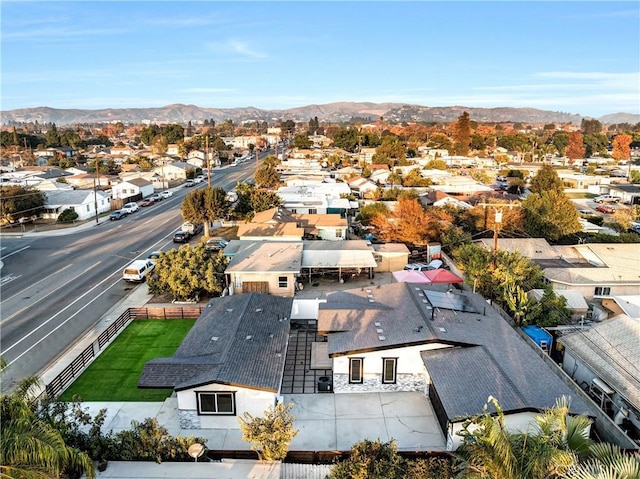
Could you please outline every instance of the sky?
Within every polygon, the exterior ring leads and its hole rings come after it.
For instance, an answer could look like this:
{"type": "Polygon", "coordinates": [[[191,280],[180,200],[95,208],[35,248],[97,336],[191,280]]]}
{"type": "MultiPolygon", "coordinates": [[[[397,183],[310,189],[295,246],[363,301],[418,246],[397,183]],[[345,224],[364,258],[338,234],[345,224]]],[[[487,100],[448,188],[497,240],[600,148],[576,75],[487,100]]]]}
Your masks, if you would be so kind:
{"type": "Polygon", "coordinates": [[[214,108],[254,107],[264,109],[281,109],[336,102],[393,102],[426,106],[527,107],[572,113],[595,118],[615,112],[640,113],[640,1],[510,1],[492,2],[290,1],[286,2],[150,1],[1,1],[1,77],[0,110],[45,106],[68,109],[135,108],[158,107],[178,103],[214,108]]]}

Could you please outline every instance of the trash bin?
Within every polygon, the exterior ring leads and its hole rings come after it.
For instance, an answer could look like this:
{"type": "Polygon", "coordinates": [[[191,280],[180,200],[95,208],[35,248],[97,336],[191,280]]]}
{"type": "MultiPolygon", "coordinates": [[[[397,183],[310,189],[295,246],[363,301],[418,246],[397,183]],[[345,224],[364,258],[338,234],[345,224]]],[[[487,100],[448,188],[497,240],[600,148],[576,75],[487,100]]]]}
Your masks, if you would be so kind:
{"type": "Polygon", "coordinates": [[[323,377],[319,377],[317,385],[318,392],[331,392],[332,390],[332,380],[330,377],[324,376],[323,377]]]}

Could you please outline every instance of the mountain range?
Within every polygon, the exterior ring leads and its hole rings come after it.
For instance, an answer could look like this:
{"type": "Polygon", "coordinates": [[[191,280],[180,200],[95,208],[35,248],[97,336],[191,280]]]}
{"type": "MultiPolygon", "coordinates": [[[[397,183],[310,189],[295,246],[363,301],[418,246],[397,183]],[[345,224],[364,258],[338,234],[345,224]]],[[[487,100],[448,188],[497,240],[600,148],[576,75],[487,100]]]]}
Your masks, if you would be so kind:
{"type": "MultiPolygon", "coordinates": [[[[251,107],[229,108],[205,108],[194,105],[174,104],[162,107],[150,108],[63,109],[43,107],[8,110],[0,112],[2,124],[21,122],[55,123],[56,125],[75,124],[89,124],[118,122],[138,124],[144,121],[163,123],[186,123],[190,121],[197,123],[206,120],[221,122],[229,119],[236,123],[251,121],[265,121],[271,124],[280,120],[293,120],[297,122],[304,122],[316,117],[321,121],[338,123],[349,121],[355,117],[365,120],[375,121],[381,117],[390,122],[454,122],[464,111],[468,112],[472,120],[480,122],[560,123],[580,123],[583,118],[591,118],[575,114],[529,108],[512,108],[508,107],[488,108],[479,108],[459,106],[433,107],[394,103],[346,102],[337,102],[319,105],[310,105],[280,110],[267,110],[251,107]]],[[[606,124],[625,123],[634,124],[640,122],[640,115],[627,113],[613,113],[596,119],[606,124]]]]}

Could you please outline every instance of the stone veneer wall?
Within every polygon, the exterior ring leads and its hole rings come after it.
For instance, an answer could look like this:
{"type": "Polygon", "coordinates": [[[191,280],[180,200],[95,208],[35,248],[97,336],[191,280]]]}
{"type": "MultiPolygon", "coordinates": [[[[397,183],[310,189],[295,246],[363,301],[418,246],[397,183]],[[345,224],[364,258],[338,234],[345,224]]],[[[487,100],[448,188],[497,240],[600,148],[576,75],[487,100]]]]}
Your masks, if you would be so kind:
{"type": "Polygon", "coordinates": [[[349,383],[349,374],[339,374],[333,373],[333,388],[335,393],[346,392],[381,392],[404,391],[413,391],[424,392],[427,386],[427,382],[424,374],[398,374],[394,384],[383,384],[381,375],[364,375],[364,380],[362,384],[353,384],[349,383]]]}
{"type": "Polygon", "coordinates": [[[201,429],[201,423],[200,418],[195,410],[178,410],[179,424],[182,429],[201,429]]]}

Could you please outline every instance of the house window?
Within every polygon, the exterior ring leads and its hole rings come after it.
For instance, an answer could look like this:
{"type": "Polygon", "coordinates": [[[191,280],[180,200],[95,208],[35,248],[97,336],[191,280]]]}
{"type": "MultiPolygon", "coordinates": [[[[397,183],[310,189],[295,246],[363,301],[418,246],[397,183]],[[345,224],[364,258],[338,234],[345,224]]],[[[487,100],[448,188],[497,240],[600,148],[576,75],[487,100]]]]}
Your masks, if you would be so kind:
{"type": "Polygon", "coordinates": [[[89,212],[90,210],[90,205],[86,205],[86,211],[89,212]]]}
{"type": "Polygon", "coordinates": [[[397,358],[383,358],[383,362],[382,383],[387,384],[395,384],[396,382],[397,362],[397,358]]]}
{"type": "Polygon", "coordinates": [[[349,383],[363,384],[363,358],[350,358],[349,367],[349,383]]]}
{"type": "Polygon", "coordinates": [[[307,211],[309,211],[308,214],[317,214],[317,209],[313,208],[311,208],[307,211]]]}
{"type": "Polygon", "coordinates": [[[606,296],[610,295],[610,287],[596,287],[595,290],[595,296],[606,296]]]}
{"type": "Polygon", "coordinates": [[[339,229],[336,229],[335,232],[335,237],[338,238],[342,238],[343,234],[343,230],[339,229]]]}
{"type": "Polygon", "coordinates": [[[198,415],[235,415],[235,392],[196,392],[197,397],[198,415]]]}
{"type": "Polygon", "coordinates": [[[234,287],[237,288],[241,288],[242,286],[242,277],[238,275],[237,274],[234,278],[234,287]]]}
{"type": "Polygon", "coordinates": [[[287,288],[288,286],[288,277],[284,276],[279,276],[278,279],[278,284],[279,288],[287,288]]]}

